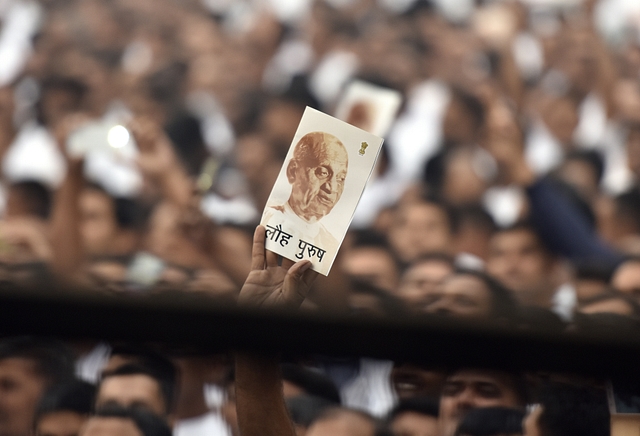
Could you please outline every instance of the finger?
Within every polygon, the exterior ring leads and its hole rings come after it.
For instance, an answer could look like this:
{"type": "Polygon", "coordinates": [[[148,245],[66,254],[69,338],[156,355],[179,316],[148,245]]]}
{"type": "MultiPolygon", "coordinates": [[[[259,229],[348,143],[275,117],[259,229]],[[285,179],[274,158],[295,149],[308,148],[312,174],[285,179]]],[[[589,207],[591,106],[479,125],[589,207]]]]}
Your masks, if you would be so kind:
{"type": "Polygon", "coordinates": [[[283,290],[284,298],[288,306],[293,307],[299,307],[306,297],[309,291],[309,286],[307,286],[303,279],[305,272],[309,270],[311,266],[311,262],[307,260],[303,260],[293,265],[286,274],[283,285],[283,290]]]}
{"type": "Polygon", "coordinates": [[[295,264],[295,262],[289,259],[285,258],[283,258],[281,265],[283,269],[288,270],[295,264]]]}
{"type": "Polygon", "coordinates": [[[302,279],[304,285],[310,288],[313,283],[316,279],[318,277],[319,273],[309,268],[308,270],[304,271],[302,279]]]}
{"type": "Polygon", "coordinates": [[[252,253],[251,270],[260,270],[264,269],[265,265],[265,226],[258,226],[254,233],[252,249],[252,253]]]}
{"type": "Polygon", "coordinates": [[[278,265],[278,255],[270,250],[266,250],[266,263],[267,267],[277,267],[278,265]]]}

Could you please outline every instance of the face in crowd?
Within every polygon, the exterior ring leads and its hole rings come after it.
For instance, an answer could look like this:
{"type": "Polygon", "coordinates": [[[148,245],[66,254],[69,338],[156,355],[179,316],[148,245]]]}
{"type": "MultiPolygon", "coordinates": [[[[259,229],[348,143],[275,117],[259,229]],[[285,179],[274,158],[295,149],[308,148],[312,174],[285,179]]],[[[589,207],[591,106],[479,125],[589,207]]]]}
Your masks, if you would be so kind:
{"type": "Polygon", "coordinates": [[[422,311],[426,304],[431,300],[433,295],[437,294],[444,279],[452,273],[454,269],[452,262],[445,257],[435,257],[419,259],[408,268],[403,275],[400,284],[397,289],[396,295],[403,300],[411,310],[422,311]]]}
{"type": "Polygon", "coordinates": [[[488,317],[492,311],[492,299],[491,292],[486,284],[479,278],[473,275],[467,274],[452,274],[446,278],[440,286],[438,291],[432,294],[426,299],[426,303],[423,310],[427,313],[433,313],[437,314],[469,318],[475,318],[488,317]]]}
{"type": "Polygon", "coordinates": [[[506,286],[514,291],[516,296],[521,303],[526,304],[545,306],[549,305],[555,288],[553,281],[555,267],[553,258],[544,248],[533,230],[524,227],[496,233],[490,242],[489,251],[489,257],[487,263],[487,271],[506,286]]]}
{"type": "Polygon", "coordinates": [[[46,381],[37,371],[35,362],[18,356],[0,360],[0,434],[9,436],[26,434],[31,425],[34,411],[47,386],[46,381]]]}
{"type": "Polygon", "coordinates": [[[294,151],[294,155],[287,168],[287,179],[292,186],[292,190],[288,203],[295,213],[306,221],[314,222],[329,214],[342,195],[348,167],[348,155],[344,146],[335,136],[322,132],[312,132],[302,137],[294,151]]]}
{"type": "Polygon", "coordinates": [[[459,370],[447,378],[440,397],[439,428],[441,436],[453,436],[459,424],[467,413],[472,409],[486,407],[501,407],[524,408],[524,401],[517,389],[515,376],[497,371],[473,370],[459,370]]]}

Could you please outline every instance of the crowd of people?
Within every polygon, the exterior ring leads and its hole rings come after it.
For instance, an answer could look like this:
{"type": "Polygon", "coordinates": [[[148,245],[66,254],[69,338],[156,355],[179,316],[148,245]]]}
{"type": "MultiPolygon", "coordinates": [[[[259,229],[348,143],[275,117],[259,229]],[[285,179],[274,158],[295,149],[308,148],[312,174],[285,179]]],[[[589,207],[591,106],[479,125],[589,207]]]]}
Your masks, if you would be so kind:
{"type": "MultiPolygon", "coordinates": [[[[315,279],[299,310],[338,312],[350,316],[425,317],[445,316],[492,322],[510,328],[543,328],[547,331],[636,334],[640,317],[640,7],[633,1],[308,0],[295,2],[259,0],[0,0],[0,282],[53,292],[51,284],[124,298],[131,294],[198,293],[222,305],[234,305],[252,270],[253,234],[306,106],[333,114],[347,86],[355,80],[398,91],[404,99],[329,276],[315,279]]],[[[266,414],[279,406],[293,418],[298,434],[338,434],[336,428],[359,428],[346,434],[440,435],[523,434],[522,416],[533,417],[526,435],[601,434],[602,383],[470,370],[444,370],[378,360],[325,358],[284,367],[248,359],[246,367],[266,377],[244,379],[244,393],[262,385],[266,414]],[[565,410],[577,398],[593,402],[594,414],[565,410]],[[286,402],[268,389],[284,377],[286,402]],[[492,421],[500,431],[476,430],[492,421]],[[575,412],[580,419],[567,423],[566,416],[575,412]]],[[[45,344],[31,338],[5,339],[0,350],[0,435],[62,434],[40,428],[50,415],[64,415],[63,423],[83,423],[85,433],[102,424],[133,434],[196,434],[200,425],[212,434],[237,434],[236,373],[228,356],[197,358],[118,344],[45,344]],[[134,386],[154,393],[150,399],[133,398],[134,386]],[[105,394],[113,384],[113,400],[105,394]]],[[[245,402],[240,417],[260,410],[260,404],[245,402]]]]}

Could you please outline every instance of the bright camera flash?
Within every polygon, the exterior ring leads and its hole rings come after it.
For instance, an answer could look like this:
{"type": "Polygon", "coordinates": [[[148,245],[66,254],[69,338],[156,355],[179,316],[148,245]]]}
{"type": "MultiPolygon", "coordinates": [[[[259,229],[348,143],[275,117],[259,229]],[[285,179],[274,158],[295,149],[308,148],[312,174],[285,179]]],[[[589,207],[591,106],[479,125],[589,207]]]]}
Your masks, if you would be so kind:
{"type": "Polygon", "coordinates": [[[129,142],[130,138],[130,134],[128,130],[124,126],[120,125],[116,125],[110,129],[107,136],[107,140],[110,146],[114,148],[121,148],[125,146],[129,142]]]}

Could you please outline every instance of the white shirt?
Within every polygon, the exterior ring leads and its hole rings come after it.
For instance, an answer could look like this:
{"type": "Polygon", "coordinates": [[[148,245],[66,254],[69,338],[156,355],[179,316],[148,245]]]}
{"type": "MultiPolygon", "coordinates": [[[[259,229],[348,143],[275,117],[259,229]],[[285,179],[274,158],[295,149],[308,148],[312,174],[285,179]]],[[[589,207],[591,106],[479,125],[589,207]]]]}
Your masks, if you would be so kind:
{"type": "Polygon", "coordinates": [[[174,427],[173,432],[173,436],[230,436],[231,433],[226,423],[218,412],[213,411],[197,417],[178,421],[174,427]]]}

